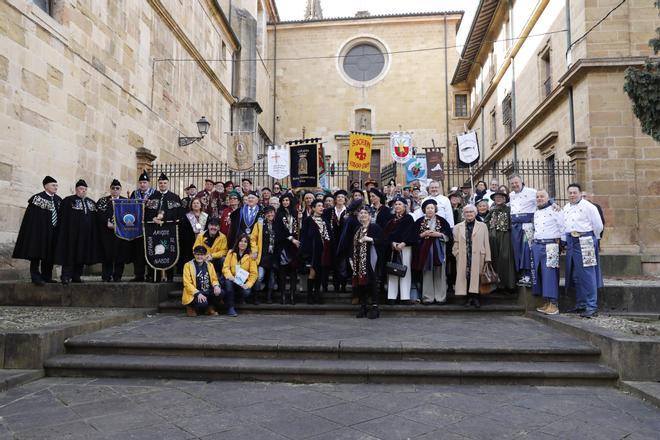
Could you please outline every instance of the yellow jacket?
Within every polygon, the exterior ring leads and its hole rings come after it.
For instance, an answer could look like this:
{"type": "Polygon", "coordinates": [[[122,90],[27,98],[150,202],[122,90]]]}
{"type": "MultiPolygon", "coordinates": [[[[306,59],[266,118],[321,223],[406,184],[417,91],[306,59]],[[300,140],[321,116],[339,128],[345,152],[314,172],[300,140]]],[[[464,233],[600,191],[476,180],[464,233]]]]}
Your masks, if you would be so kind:
{"type": "Polygon", "coordinates": [[[217,236],[210,248],[205,242],[205,237],[203,232],[197,235],[195,242],[192,249],[200,245],[205,247],[207,251],[212,257],[213,260],[217,260],[223,257],[225,257],[228,251],[227,237],[219,231],[217,236]]]}
{"type": "MultiPolygon", "coordinates": [[[[196,272],[194,260],[188,262],[184,265],[183,276],[183,283],[182,304],[186,305],[191,303],[194,299],[194,295],[198,290],[196,286],[196,272]]],[[[212,263],[206,262],[209,275],[212,286],[218,286],[219,284],[216,272],[212,263]]]]}
{"type": "MultiPolygon", "coordinates": [[[[258,277],[258,267],[256,261],[252,259],[249,254],[244,254],[240,261],[241,268],[249,272],[249,276],[245,284],[246,288],[251,288],[255,283],[258,277]]],[[[238,256],[231,249],[227,255],[223,267],[223,275],[227,278],[236,276],[235,275],[238,256]]]]}
{"type": "MultiPolygon", "coordinates": [[[[263,223],[261,219],[255,223],[254,227],[251,232],[250,237],[250,241],[251,253],[256,251],[258,255],[255,261],[258,266],[261,260],[262,252],[262,248],[263,234],[262,235],[263,228],[263,223]]],[[[264,223],[267,220],[263,219],[264,223]]]]}

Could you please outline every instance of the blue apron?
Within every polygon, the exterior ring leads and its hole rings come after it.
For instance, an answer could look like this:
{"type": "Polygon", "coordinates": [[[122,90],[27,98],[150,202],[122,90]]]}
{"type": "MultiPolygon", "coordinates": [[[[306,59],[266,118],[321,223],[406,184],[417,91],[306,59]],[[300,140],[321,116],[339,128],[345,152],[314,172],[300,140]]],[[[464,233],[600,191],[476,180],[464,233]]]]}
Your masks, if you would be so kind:
{"type": "Polygon", "coordinates": [[[533,295],[539,295],[552,300],[557,301],[559,296],[559,267],[548,267],[547,263],[546,244],[555,243],[559,240],[551,239],[546,240],[534,240],[532,251],[534,265],[533,270],[534,274],[533,295]]]}
{"type": "Polygon", "coordinates": [[[603,286],[602,273],[601,275],[598,247],[598,240],[592,232],[582,233],[580,237],[574,237],[567,233],[566,268],[566,288],[575,287],[576,291],[576,308],[580,309],[583,308],[588,311],[597,310],[597,289],[603,286]],[[583,263],[583,258],[580,240],[583,237],[592,237],[594,246],[594,252],[596,265],[585,267],[583,263]]]}
{"type": "Polygon", "coordinates": [[[523,229],[523,224],[529,223],[533,223],[533,213],[528,213],[524,214],[511,215],[511,228],[513,251],[516,271],[527,270],[531,270],[531,254],[529,244],[525,237],[525,233],[523,229]]]}

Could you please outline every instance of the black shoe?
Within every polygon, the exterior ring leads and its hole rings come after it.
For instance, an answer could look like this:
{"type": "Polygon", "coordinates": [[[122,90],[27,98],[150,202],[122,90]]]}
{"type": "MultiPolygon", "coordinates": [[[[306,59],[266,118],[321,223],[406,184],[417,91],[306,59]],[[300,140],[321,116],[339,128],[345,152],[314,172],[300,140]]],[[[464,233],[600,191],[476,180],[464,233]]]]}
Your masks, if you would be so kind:
{"type": "Polygon", "coordinates": [[[107,283],[111,282],[111,279],[109,278],[102,278],[102,281],[107,283]]]}
{"type": "Polygon", "coordinates": [[[586,310],[579,314],[580,317],[589,319],[598,316],[598,314],[597,310],[586,310]]]}
{"type": "Polygon", "coordinates": [[[392,306],[396,305],[396,300],[392,299],[391,299],[389,300],[388,301],[388,305],[392,306]]]}
{"type": "Polygon", "coordinates": [[[41,279],[33,279],[32,282],[34,285],[39,286],[44,286],[45,284],[45,282],[41,279]]]}
{"type": "Polygon", "coordinates": [[[465,307],[470,307],[472,304],[472,298],[467,298],[463,305],[465,307]]]}
{"type": "Polygon", "coordinates": [[[144,282],[145,280],[145,278],[143,277],[139,277],[137,276],[135,277],[129,281],[133,282],[144,282]]]}
{"type": "Polygon", "coordinates": [[[267,293],[266,302],[267,304],[271,304],[273,303],[272,296],[272,291],[270,290],[269,289],[267,293]]]}
{"type": "Polygon", "coordinates": [[[48,284],[54,284],[59,282],[53,279],[46,279],[44,280],[43,281],[48,284]]]}
{"type": "Polygon", "coordinates": [[[476,308],[480,308],[481,306],[479,300],[477,298],[473,298],[472,305],[476,308]]]}
{"type": "Polygon", "coordinates": [[[313,300],[313,295],[310,291],[309,293],[308,291],[306,300],[307,304],[311,304],[310,305],[314,303],[313,300]]]}
{"type": "Polygon", "coordinates": [[[367,314],[367,318],[370,319],[375,319],[379,318],[380,314],[380,313],[379,309],[377,305],[372,305],[369,309],[367,314]]]}
{"type": "Polygon", "coordinates": [[[295,296],[296,295],[292,294],[290,296],[290,303],[291,305],[295,305],[295,296]]]}
{"type": "Polygon", "coordinates": [[[286,298],[286,296],[283,292],[281,295],[281,305],[285,305],[287,303],[286,298]]]}
{"type": "Polygon", "coordinates": [[[359,307],[358,312],[356,315],[356,318],[363,318],[367,316],[367,309],[366,305],[363,305],[359,307]]]}
{"type": "Polygon", "coordinates": [[[61,282],[64,285],[68,285],[71,281],[71,280],[67,278],[63,278],[62,277],[61,282]]]}
{"type": "Polygon", "coordinates": [[[82,283],[82,280],[79,278],[75,279],[72,279],[71,282],[74,283],[78,283],[76,284],[82,283]]]}
{"type": "Polygon", "coordinates": [[[585,312],[586,310],[586,308],[581,308],[575,307],[566,311],[565,313],[572,314],[580,314],[585,312]]]}
{"type": "Polygon", "coordinates": [[[251,301],[254,306],[255,304],[255,306],[260,304],[257,293],[255,292],[253,295],[252,301],[251,301]]]}
{"type": "Polygon", "coordinates": [[[113,277],[113,282],[120,282],[122,281],[121,277],[113,277]]]}

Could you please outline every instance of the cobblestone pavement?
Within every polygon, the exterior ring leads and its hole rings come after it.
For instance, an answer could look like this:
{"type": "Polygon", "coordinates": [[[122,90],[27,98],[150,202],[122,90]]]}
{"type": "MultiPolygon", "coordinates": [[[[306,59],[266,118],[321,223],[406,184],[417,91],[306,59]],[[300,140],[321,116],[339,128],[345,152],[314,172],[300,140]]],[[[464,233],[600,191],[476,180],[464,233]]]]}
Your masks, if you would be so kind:
{"type": "Polygon", "coordinates": [[[660,411],[651,405],[612,388],[587,387],[469,386],[345,384],[300,385],[281,383],[233,382],[197,382],[138,379],[77,379],[45,378],[0,395],[0,439],[187,439],[191,438],[260,440],[267,439],[361,440],[390,439],[592,439],[656,439],[660,428],[660,411]]]}
{"type": "Polygon", "coordinates": [[[4,331],[19,331],[58,326],[65,324],[82,321],[86,321],[113,317],[125,313],[126,309],[110,309],[59,307],[28,307],[0,306],[0,333],[4,331]]]}
{"type": "Polygon", "coordinates": [[[213,343],[291,345],[301,344],[320,346],[363,346],[446,347],[506,349],[563,348],[582,348],[590,346],[574,337],[557,331],[531,319],[520,316],[452,316],[383,318],[376,320],[359,319],[328,315],[322,317],[248,314],[233,318],[224,316],[191,318],[166,314],[139,320],[87,334],[80,338],[107,341],[129,341],[152,342],[163,341],[186,344],[191,342],[190,335],[195,335],[193,342],[197,344],[209,344],[213,343]]]}

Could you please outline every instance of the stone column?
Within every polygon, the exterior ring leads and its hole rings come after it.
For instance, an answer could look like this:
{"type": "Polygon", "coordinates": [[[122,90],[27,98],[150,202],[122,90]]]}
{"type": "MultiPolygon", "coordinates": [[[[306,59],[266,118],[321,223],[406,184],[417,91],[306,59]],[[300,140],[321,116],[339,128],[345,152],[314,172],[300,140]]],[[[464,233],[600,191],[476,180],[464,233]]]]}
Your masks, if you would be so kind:
{"type": "Polygon", "coordinates": [[[152,153],[148,148],[141,147],[136,150],[136,162],[137,170],[136,179],[145,169],[150,175],[153,168],[153,163],[157,156],[152,153]]]}
{"type": "Polygon", "coordinates": [[[569,157],[572,165],[574,166],[576,171],[576,175],[573,183],[577,183],[584,187],[586,182],[588,181],[587,176],[586,162],[587,156],[587,147],[585,143],[581,142],[576,142],[566,153],[569,157]]]}

